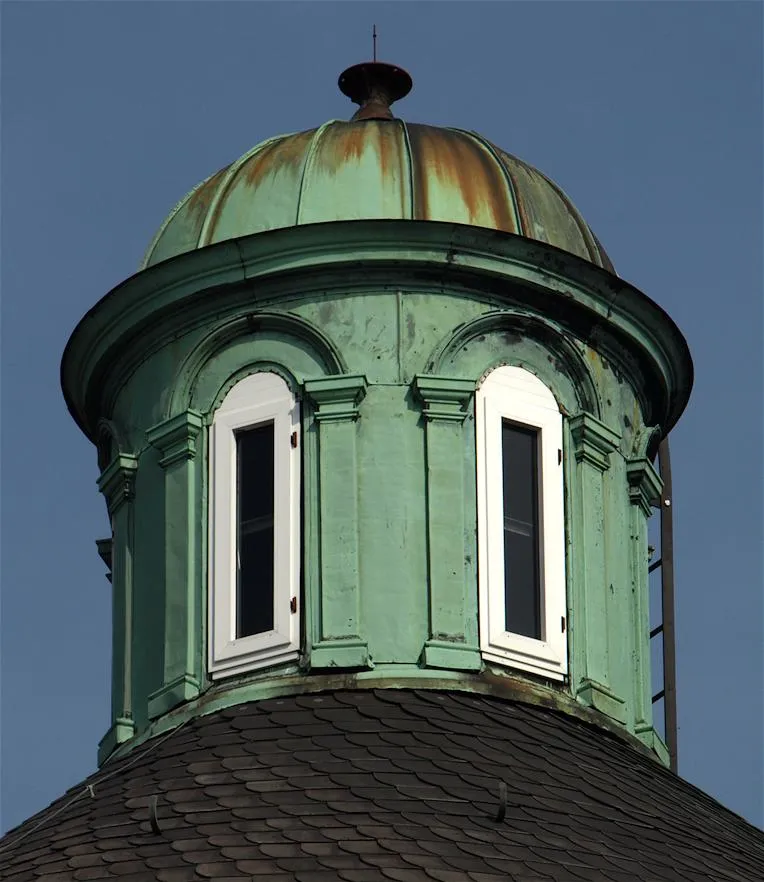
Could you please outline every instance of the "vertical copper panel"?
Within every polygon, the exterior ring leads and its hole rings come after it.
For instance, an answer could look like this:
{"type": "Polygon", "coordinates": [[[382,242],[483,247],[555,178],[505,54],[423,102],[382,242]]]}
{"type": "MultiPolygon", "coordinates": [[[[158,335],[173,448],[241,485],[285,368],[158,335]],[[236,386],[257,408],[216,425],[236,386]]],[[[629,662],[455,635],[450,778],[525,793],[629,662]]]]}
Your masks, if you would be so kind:
{"type": "Polygon", "coordinates": [[[356,122],[335,122],[324,129],[307,166],[301,196],[300,223],[377,218],[401,219],[408,217],[410,201],[408,168],[402,123],[394,120],[368,120],[356,122]]]}
{"type": "Polygon", "coordinates": [[[225,193],[215,209],[208,233],[210,243],[271,229],[292,226],[296,221],[296,207],[298,202],[304,158],[316,130],[311,130],[279,139],[265,145],[246,159],[229,182],[225,193]]]}
{"type": "Polygon", "coordinates": [[[461,132],[408,123],[413,170],[414,192],[414,219],[457,222],[519,233],[511,206],[512,202],[505,178],[499,165],[475,140],[461,132]]]}

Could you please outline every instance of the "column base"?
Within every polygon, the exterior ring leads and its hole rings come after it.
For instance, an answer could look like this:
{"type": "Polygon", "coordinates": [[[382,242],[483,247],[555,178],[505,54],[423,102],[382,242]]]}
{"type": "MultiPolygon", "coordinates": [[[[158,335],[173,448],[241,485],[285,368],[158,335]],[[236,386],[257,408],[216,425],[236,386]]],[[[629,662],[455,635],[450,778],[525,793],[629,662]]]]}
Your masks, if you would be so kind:
{"type": "Polygon", "coordinates": [[[650,725],[648,724],[642,728],[637,727],[635,733],[641,742],[655,753],[658,758],[666,767],[670,767],[670,757],[668,749],[665,743],[657,731],[650,725]]]}
{"type": "Polygon", "coordinates": [[[627,720],[626,706],[624,701],[607,687],[595,681],[588,679],[583,679],[576,690],[576,698],[584,704],[597,710],[621,724],[625,724],[627,720]]]}
{"type": "Polygon", "coordinates": [[[322,641],[313,646],[310,653],[310,668],[331,668],[370,669],[374,667],[369,655],[367,642],[356,639],[322,641]]]}
{"type": "Polygon", "coordinates": [[[135,733],[135,724],[131,717],[118,717],[100,741],[98,747],[97,758],[98,766],[102,765],[105,761],[118,746],[133,737],[135,733]]]}
{"type": "Polygon", "coordinates": [[[187,673],[176,678],[151,694],[148,699],[148,714],[150,719],[154,719],[166,713],[178,705],[197,697],[200,692],[200,684],[196,678],[187,673]]]}
{"type": "Polygon", "coordinates": [[[482,658],[478,647],[456,642],[441,640],[428,640],[424,646],[422,659],[425,666],[435,668],[476,671],[482,668],[482,658]]]}

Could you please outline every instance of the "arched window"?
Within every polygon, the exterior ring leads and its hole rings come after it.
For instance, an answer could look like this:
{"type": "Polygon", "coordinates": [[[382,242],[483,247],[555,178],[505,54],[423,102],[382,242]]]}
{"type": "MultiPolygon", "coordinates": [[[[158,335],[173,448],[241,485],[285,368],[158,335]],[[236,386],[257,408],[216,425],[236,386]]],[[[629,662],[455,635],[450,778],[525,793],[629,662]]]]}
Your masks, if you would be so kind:
{"type": "Polygon", "coordinates": [[[297,609],[299,578],[299,405],[284,380],[274,373],[262,372],[245,377],[230,390],[216,412],[210,429],[209,468],[209,667],[213,677],[232,674],[296,658],[299,648],[299,617],[297,609]]]}
{"type": "Polygon", "coordinates": [[[476,413],[480,629],[481,652],[486,660],[562,680],[567,670],[564,514],[562,447],[562,417],[552,392],[534,375],[521,368],[504,366],[493,371],[482,383],[476,395],[476,413]]]}

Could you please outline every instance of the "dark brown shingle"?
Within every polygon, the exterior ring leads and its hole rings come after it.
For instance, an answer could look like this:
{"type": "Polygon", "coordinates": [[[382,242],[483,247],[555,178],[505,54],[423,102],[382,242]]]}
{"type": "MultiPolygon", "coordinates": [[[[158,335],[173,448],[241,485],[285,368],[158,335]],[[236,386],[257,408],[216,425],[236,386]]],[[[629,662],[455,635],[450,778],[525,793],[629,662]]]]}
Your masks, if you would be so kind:
{"type": "Polygon", "coordinates": [[[113,762],[0,840],[0,878],[7,882],[69,882],[112,878],[124,882],[193,882],[261,878],[319,882],[323,880],[485,882],[504,880],[648,882],[760,882],[764,877],[764,834],[620,739],[576,719],[542,708],[472,694],[390,689],[320,693],[248,703],[199,718],[113,762]],[[148,806],[155,795],[160,833],[152,832],[148,806]],[[496,822],[502,780],[506,786],[504,821],[496,822]]]}

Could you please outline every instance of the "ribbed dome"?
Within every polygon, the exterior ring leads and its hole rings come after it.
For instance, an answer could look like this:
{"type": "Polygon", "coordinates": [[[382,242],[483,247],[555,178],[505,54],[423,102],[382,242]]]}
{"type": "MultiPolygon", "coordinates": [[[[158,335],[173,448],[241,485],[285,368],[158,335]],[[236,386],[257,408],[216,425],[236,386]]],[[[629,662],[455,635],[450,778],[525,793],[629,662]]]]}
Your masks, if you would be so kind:
{"type": "Polygon", "coordinates": [[[462,223],[517,234],[556,246],[612,271],[612,264],[589,227],[563,192],[543,174],[470,131],[406,123],[398,119],[368,119],[348,122],[332,121],[318,128],[265,141],[200,184],[179,203],[157,233],[142,263],[142,269],[193,249],[255,233],[302,224],[361,219],[408,219],[462,223]]]}

